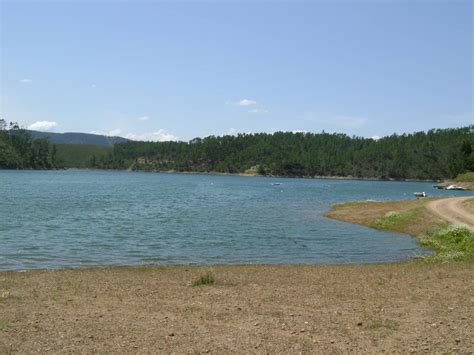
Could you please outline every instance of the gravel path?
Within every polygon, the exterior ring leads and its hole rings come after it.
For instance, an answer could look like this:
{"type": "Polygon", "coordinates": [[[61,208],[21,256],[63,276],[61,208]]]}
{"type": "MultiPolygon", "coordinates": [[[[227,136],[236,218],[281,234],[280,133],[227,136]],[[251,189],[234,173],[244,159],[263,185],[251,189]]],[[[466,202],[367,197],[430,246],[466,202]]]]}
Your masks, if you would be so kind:
{"type": "Polygon", "coordinates": [[[427,208],[433,213],[439,217],[449,222],[458,224],[461,223],[466,224],[474,232],[474,215],[470,212],[465,209],[463,205],[464,201],[473,198],[472,196],[469,197],[460,197],[441,199],[433,201],[427,204],[427,208]]]}

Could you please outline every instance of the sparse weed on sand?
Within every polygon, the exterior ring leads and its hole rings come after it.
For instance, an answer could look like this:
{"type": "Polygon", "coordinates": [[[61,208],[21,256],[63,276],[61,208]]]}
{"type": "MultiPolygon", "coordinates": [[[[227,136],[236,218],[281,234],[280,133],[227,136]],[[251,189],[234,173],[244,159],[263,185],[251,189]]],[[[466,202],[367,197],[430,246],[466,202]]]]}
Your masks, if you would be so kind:
{"type": "Polygon", "coordinates": [[[0,330],[4,330],[10,328],[11,326],[10,324],[6,323],[0,322],[0,330]]]}
{"type": "Polygon", "coordinates": [[[211,285],[215,284],[215,279],[212,273],[212,272],[209,271],[203,274],[197,279],[192,283],[192,286],[211,285]]]}
{"type": "Polygon", "coordinates": [[[0,301],[15,298],[13,294],[9,291],[0,290],[0,301]]]}

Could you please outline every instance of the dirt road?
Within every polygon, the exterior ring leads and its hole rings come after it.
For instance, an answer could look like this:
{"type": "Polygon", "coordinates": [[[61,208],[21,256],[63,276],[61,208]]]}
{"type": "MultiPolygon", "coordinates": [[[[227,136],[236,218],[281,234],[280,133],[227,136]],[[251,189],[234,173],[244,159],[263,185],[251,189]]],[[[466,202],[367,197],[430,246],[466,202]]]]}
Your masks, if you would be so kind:
{"type": "Polygon", "coordinates": [[[469,199],[473,199],[472,195],[467,197],[462,197],[448,198],[436,200],[429,203],[427,205],[428,210],[433,213],[437,216],[449,222],[458,224],[461,223],[466,224],[470,229],[474,231],[474,215],[463,206],[464,202],[469,199]]]}

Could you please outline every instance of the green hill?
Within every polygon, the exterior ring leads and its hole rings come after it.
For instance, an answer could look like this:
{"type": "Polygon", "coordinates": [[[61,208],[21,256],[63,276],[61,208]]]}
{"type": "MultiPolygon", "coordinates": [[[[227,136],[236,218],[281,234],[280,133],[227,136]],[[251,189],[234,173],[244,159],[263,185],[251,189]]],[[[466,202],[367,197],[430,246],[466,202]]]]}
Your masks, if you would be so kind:
{"type": "Polygon", "coordinates": [[[109,169],[127,169],[151,171],[170,171],[240,173],[254,171],[261,175],[296,176],[303,177],[326,176],[337,176],[364,177],[387,179],[437,179],[452,178],[461,173],[474,170],[474,126],[450,129],[435,129],[425,132],[399,135],[395,134],[376,140],[369,138],[353,137],[343,134],[277,132],[273,134],[260,133],[232,136],[197,138],[187,142],[141,142],[131,141],[114,145],[111,154],[98,156],[95,162],[95,167],[109,169]]]}
{"type": "Polygon", "coordinates": [[[42,138],[48,138],[49,142],[55,144],[73,144],[90,145],[94,145],[104,147],[112,147],[114,144],[127,142],[129,140],[125,138],[114,136],[107,136],[94,134],[82,133],[57,133],[49,132],[31,131],[27,131],[33,139],[42,138]]]}
{"type": "Polygon", "coordinates": [[[67,168],[89,168],[95,166],[95,159],[99,158],[104,156],[112,151],[112,147],[103,147],[94,145],[76,144],[56,144],[56,161],[57,166],[67,168]]]}

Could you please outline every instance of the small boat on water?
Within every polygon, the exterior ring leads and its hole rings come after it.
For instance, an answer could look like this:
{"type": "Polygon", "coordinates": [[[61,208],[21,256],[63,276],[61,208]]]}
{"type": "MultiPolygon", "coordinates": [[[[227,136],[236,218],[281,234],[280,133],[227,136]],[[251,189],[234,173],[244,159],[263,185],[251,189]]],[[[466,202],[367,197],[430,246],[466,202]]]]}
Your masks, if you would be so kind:
{"type": "Polygon", "coordinates": [[[272,183],[273,186],[279,186],[283,184],[279,182],[278,182],[272,183]]]}
{"type": "Polygon", "coordinates": [[[423,198],[427,196],[428,195],[424,192],[415,192],[414,194],[416,198],[423,198]]]}
{"type": "Polygon", "coordinates": [[[466,189],[460,186],[453,185],[449,185],[451,186],[446,187],[446,190],[458,190],[462,191],[466,190],[466,189]]]}

